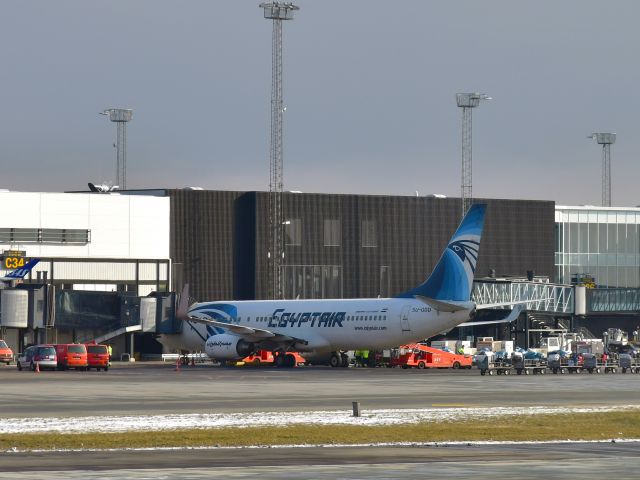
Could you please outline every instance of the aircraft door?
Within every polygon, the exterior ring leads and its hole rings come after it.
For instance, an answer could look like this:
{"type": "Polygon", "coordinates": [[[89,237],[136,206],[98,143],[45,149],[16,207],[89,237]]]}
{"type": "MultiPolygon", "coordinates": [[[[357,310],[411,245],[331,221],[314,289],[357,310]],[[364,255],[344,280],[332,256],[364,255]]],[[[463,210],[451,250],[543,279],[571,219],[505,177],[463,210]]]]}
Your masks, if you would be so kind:
{"type": "Polygon", "coordinates": [[[411,332],[410,324],[409,322],[409,318],[411,307],[411,306],[407,305],[409,306],[404,306],[402,310],[400,320],[402,330],[403,334],[405,332],[411,332]]]}

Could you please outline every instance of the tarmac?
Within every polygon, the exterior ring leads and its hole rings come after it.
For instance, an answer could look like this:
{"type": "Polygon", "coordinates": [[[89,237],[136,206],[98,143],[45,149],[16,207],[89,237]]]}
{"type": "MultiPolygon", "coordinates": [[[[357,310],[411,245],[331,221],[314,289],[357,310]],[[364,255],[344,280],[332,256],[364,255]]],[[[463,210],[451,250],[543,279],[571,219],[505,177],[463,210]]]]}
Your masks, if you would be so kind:
{"type": "MultiPolygon", "coordinates": [[[[6,418],[103,415],[153,415],[171,413],[207,413],[324,410],[349,410],[352,401],[360,401],[362,409],[373,408],[491,407],[504,406],[591,406],[640,404],[640,374],[605,374],[505,376],[481,376],[478,370],[422,370],[310,367],[292,369],[217,367],[206,364],[175,369],[175,364],[152,363],[116,364],[109,372],[19,372],[13,367],[0,367],[0,416],[6,418]]],[[[216,478],[365,478],[369,479],[430,477],[443,478],[457,477],[492,478],[509,475],[527,478],[611,478],[637,473],[639,443],[530,444],[402,447],[335,447],[141,451],[0,453],[0,478],[14,478],[18,471],[21,479],[60,478],[90,478],[170,478],[193,479],[216,478]]]]}
{"type": "Polygon", "coordinates": [[[478,370],[408,370],[384,368],[357,368],[303,367],[291,369],[210,366],[181,367],[176,373],[174,364],[151,363],[117,364],[108,372],[48,371],[37,374],[29,371],[18,372],[14,367],[0,367],[2,391],[0,398],[0,415],[4,417],[114,415],[151,415],[169,413],[204,413],[327,410],[350,409],[353,401],[359,401],[363,409],[447,407],[538,406],[579,406],[628,405],[640,403],[640,374],[583,374],[511,376],[481,376],[478,370]]]}

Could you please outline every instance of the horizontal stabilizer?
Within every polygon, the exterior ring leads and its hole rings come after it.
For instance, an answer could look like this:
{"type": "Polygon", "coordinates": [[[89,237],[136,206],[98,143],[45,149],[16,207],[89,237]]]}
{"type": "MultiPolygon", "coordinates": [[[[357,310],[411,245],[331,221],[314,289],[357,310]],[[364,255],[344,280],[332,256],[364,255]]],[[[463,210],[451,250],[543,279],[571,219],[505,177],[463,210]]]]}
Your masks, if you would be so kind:
{"type": "Polygon", "coordinates": [[[451,313],[464,310],[468,308],[455,304],[440,300],[437,300],[419,295],[415,295],[415,298],[430,306],[435,310],[443,312],[451,312],[451,313]]]}
{"type": "Polygon", "coordinates": [[[495,324],[512,322],[516,320],[519,316],[523,309],[523,305],[516,305],[512,310],[507,317],[499,320],[486,321],[472,322],[467,322],[457,325],[457,327],[475,326],[495,324]]]}

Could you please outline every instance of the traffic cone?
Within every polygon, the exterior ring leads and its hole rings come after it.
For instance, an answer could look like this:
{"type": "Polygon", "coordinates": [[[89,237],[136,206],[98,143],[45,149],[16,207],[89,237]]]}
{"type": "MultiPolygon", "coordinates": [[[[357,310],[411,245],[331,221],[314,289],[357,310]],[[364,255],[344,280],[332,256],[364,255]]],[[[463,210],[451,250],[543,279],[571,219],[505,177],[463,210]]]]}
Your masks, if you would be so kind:
{"type": "Polygon", "coordinates": [[[39,363],[37,360],[35,367],[35,373],[40,373],[39,363]]]}
{"type": "Polygon", "coordinates": [[[181,360],[179,355],[176,361],[175,367],[175,371],[178,372],[180,371],[180,362],[181,360]]]}

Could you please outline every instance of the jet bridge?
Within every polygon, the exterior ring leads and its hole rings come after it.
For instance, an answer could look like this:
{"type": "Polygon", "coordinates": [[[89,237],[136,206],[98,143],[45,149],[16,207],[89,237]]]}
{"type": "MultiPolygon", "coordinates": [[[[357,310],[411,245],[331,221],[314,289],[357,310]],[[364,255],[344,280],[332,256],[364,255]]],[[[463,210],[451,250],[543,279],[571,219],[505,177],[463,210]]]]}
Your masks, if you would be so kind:
{"type": "Polygon", "coordinates": [[[508,308],[503,305],[523,305],[524,310],[570,315],[574,313],[574,286],[570,285],[536,282],[529,281],[479,280],[474,282],[474,288],[472,294],[472,300],[481,308],[492,308],[493,304],[497,308],[508,308]]]}

